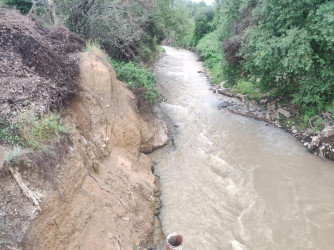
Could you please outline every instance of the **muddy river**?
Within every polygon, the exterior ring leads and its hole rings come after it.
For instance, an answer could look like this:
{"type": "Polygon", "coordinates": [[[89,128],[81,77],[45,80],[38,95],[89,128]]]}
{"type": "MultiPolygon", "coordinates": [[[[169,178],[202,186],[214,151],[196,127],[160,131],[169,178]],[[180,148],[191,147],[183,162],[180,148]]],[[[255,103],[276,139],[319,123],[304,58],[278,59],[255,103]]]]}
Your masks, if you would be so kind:
{"type": "Polygon", "coordinates": [[[156,172],[160,177],[162,206],[160,216],[164,233],[179,232],[184,236],[185,250],[205,249],[334,249],[334,163],[312,155],[293,137],[285,132],[264,123],[230,113],[226,110],[217,108],[222,101],[223,96],[210,92],[207,78],[200,72],[203,67],[194,54],[188,51],[165,47],[166,52],[156,66],[157,79],[167,100],[161,104],[163,110],[170,120],[174,129],[174,146],[167,146],[149,155],[156,164],[156,172]]]}

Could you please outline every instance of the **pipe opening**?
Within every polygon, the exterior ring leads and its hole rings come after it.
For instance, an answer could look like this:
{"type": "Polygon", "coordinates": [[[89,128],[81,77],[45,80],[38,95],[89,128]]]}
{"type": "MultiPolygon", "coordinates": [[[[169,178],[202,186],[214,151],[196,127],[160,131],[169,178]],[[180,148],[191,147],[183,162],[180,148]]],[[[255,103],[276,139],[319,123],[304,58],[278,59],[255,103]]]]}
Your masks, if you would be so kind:
{"type": "Polygon", "coordinates": [[[167,239],[168,244],[172,247],[177,247],[182,245],[183,241],[183,237],[181,235],[177,234],[170,234],[167,239]]]}

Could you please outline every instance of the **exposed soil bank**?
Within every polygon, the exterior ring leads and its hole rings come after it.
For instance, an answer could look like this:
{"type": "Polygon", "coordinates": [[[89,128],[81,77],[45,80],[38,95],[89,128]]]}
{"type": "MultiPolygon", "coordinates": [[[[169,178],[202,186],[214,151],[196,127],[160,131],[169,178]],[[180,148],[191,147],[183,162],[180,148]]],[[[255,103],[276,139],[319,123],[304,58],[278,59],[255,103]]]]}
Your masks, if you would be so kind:
{"type": "MultiPolygon", "coordinates": [[[[214,93],[218,93],[222,95],[222,102],[219,108],[225,108],[233,113],[241,115],[258,120],[264,121],[277,127],[281,128],[290,133],[301,141],[305,147],[306,147],[313,153],[319,156],[332,160],[334,160],[334,128],[330,126],[326,126],[323,130],[316,133],[310,129],[298,131],[294,126],[285,126],[279,119],[280,115],[286,118],[292,117],[294,112],[296,112],[295,107],[292,105],[286,108],[282,108],[274,103],[270,103],[266,101],[261,104],[254,101],[247,100],[246,97],[240,94],[234,94],[230,92],[228,88],[224,88],[223,84],[219,85],[213,85],[212,89],[214,93]]],[[[325,116],[320,118],[326,118],[325,116]]]]}
{"type": "MultiPolygon", "coordinates": [[[[70,135],[54,139],[39,152],[29,153],[24,157],[24,162],[13,167],[21,176],[24,184],[32,191],[41,195],[41,211],[24,195],[18,184],[4,165],[4,153],[10,148],[1,146],[0,173],[0,238],[1,248],[43,249],[131,249],[136,245],[138,250],[153,247],[153,233],[154,225],[159,223],[156,218],[160,202],[158,198],[159,188],[152,172],[153,164],[149,157],[144,154],[164,145],[168,140],[168,129],[159,115],[154,117],[142,117],[138,112],[136,97],[122,82],[118,81],[113,68],[95,53],[86,53],[69,55],[59,52],[58,58],[46,53],[39,54],[51,41],[40,44],[44,33],[30,20],[15,13],[19,23],[15,23],[15,18],[5,22],[17,28],[6,28],[6,35],[0,38],[9,37],[16,32],[24,32],[27,42],[27,50],[31,50],[31,40],[36,37],[41,49],[34,52],[43,60],[49,57],[59,59],[59,65],[73,57],[71,64],[75,68],[76,58],[80,59],[77,68],[80,75],[79,80],[71,78],[73,85],[65,85],[72,88],[65,96],[57,95],[58,91],[64,94],[67,89],[62,87],[62,81],[50,72],[42,79],[44,72],[38,72],[38,66],[25,64],[20,51],[13,48],[0,63],[7,65],[10,59],[16,61],[21,71],[12,77],[20,88],[10,89],[12,85],[6,84],[10,71],[1,73],[1,86],[4,93],[11,93],[15,101],[9,103],[7,96],[1,100],[0,105],[8,107],[8,113],[26,106],[30,99],[42,113],[69,103],[64,112],[64,120],[71,129],[70,135]],[[40,80],[33,81],[35,92],[25,86],[31,82],[32,78],[40,80]],[[80,90],[74,97],[76,90],[80,90]]],[[[67,45],[63,43],[65,51],[67,45]]]]}
{"type": "Polygon", "coordinates": [[[156,126],[151,122],[147,122],[137,114],[135,97],[124,84],[117,80],[112,67],[101,60],[94,54],[84,53],[81,60],[81,79],[83,90],[70,106],[68,110],[68,120],[76,131],[70,140],[73,144],[69,149],[60,174],[60,192],[53,192],[42,206],[42,211],[33,222],[23,241],[23,248],[29,249],[129,249],[135,245],[147,248],[153,245],[152,240],[158,190],[155,178],[152,172],[153,165],[151,161],[142,151],[148,152],[164,144],[167,138],[165,128],[156,126]]]}
{"type": "Polygon", "coordinates": [[[81,76],[82,90],[68,108],[66,117],[67,123],[71,125],[73,132],[68,140],[57,143],[57,152],[55,157],[46,158],[36,168],[30,169],[22,166],[17,169],[30,184],[30,188],[45,193],[40,212],[29,226],[29,221],[37,214],[30,201],[23,197],[21,191],[9,174],[5,174],[2,178],[2,182],[8,184],[4,189],[7,194],[5,204],[7,208],[6,217],[10,224],[15,223],[17,228],[12,228],[5,243],[13,246],[18,245],[25,249],[129,249],[135,245],[147,248],[153,245],[152,239],[156,210],[159,204],[157,197],[159,193],[155,178],[152,172],[153,165],[149,157],[140,152],[150,152],[155,148],[164,145],[168,139],[166,127],[161,120],[151,118],[151,121],[146,121],[137,113],[135,96],[123,83],[117,80],[113,68],[93,54],[89,53],[84,53],[81,58],[81,76]],[[44,170],[44,165],[49,165],[47,172],[38,173],[38,167],[44,170]],[[23,243],[19,242],[23,236],[23,243]]]}

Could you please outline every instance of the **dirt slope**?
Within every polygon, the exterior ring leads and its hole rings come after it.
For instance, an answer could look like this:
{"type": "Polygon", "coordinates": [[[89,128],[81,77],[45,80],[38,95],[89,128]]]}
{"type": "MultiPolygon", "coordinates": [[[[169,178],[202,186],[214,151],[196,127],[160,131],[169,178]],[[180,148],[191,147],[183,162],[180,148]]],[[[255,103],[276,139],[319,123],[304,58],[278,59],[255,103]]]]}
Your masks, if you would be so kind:
{"type": "Polygon", "coordinates": [[[24,249],[132,249],[133,245],[148,247],[152,245],[152,237],[158,190],[155,184],[155,178],[152,172],[152,162],[146,155],[140,152],[143,146],[152,149],[165,143],[166,138],[164,127],[158,128],[146,122],[137,113],[135,96],[123,83],[117,80],[113,68],[96,55],[88,52],[81,55],[80,72],[80,78],[83,89],[69,107],[67,119],[72,125],[75,132],[71,139],[73,144],[69,147],[63,166],[59,168],[58,176],[61,181],[59,191],[51,192],[48,199],[42,204],[42,211],[32,223],[22,245],[24,249]]]}
{"type": "Polygon", "coordinates": [[[54,109],[63,108],[65,113],[65,120],[72,132],[70,135],[53,139],[39,151],[24,155],[24,162],[14,167],[21,175],[23,183],[31,190],[42,194],[41,211],[27,198],[7,168],[3,168],[5,152],[11,149],[0,141],[0,248],[11,249],[130,249],[134,246],[149,247],[153,244],[152,239],[156,208],[160,205],[156,196],[159,192],[152,170],[153,165],[151,161],[143,152],[151,152],[154,148],[161,147],[168,140],[166,124],[158,118],[143,118],[138,114],[136,97],[123,83],[117,80],[113,68],[100,57],[98,52],[77,54],[82,48],[83,40],[63,28],[46,28],[16,12],[0,8],[0,126],[7,126],[14,111],[23,110],[33,103],[37,113],[46,113],[54,109]]]}

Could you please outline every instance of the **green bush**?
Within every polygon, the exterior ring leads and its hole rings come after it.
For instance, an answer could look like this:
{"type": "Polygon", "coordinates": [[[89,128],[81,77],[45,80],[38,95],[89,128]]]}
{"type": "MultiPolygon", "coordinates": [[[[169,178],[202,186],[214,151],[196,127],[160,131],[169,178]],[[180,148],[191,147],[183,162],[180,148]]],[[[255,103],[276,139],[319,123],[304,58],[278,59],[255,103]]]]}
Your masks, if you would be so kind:
{"type": "Polygon", "coordinates": [[[79,34],[86,39],[98,40],[106,52],[113,58],[120,60],[130,60],[138,56],[140,44],[148,42],[155,36],[151,34],[152,19],[156,8],[156,1],[93,1],[71,0],[65,1],[55,1],[56,8],[59,19],[72,31],[79,34]]]}
{"type": "Polygon", "coordinates": [[[198,52],[201,59],[204,60],[204,65],[210,69],[213,79],[213,83],[218,83],[222,82],[223,78],[222,73],[222,65],[223,57],[221,47],[221,43],[219,39],[219,34],[217,30],[206,35],[199,41],[197,47],[196,45],[197,52],[198,52]]]}
{"type": "Polygon", "coordinates": [[[17,124],[10,123],[9,125],[0,122],[0,141],[7,144],[11,146],[18,145],[24,145],[24,143],[22,139],[17,133],[17,124]]]}
{"type": "Polygon", "coordinates": [[[30,0],[0,0],[1,3],[1,1],[3,2],[7,5],[18,10],[23,14],[27,14],[31,8],[32,6],[32,1],[30,0]]]}
{"type": "Polygon", "coordinates": [[[113,61],[112,64],[113,65],[117,75],[117,78],[124,82],[136,93],[136,92],[140,94],[139,98],[143,98],[148,103],[154,104],[159,96],[156,86],[156,81],[155,76],[144,67],[140,64],[136,62],[127,62],[113,61]]]}

